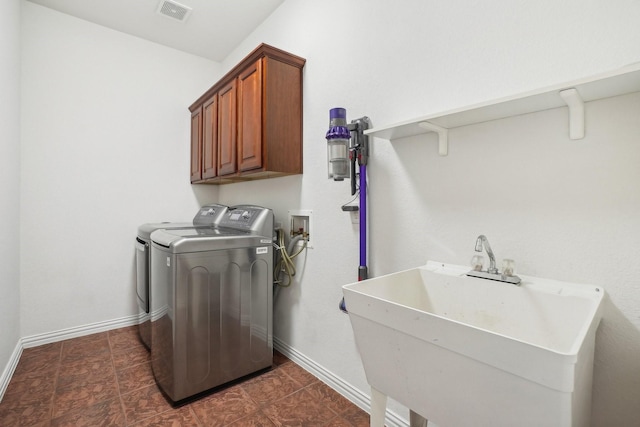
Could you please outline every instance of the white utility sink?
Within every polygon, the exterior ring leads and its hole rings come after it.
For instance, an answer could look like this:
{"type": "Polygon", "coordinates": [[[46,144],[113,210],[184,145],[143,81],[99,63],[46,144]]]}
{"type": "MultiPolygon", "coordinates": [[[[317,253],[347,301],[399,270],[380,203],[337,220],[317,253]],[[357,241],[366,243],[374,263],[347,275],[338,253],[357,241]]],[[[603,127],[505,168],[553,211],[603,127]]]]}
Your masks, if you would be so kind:
{"type": "Polygon", "coordinates": [[[468,267],[429,262],[425,266],[343,286],[346,304],[368,381],[372,388],[372,407],[371,426],[383,426],[387,395],[412,409],[412,425],[424,424],[424,417],[441,427],[488,426],[588,426],[590,421],[593,357],[596,331],[601,317],[600,308],[605,292],[599,287],[523,276],[520,286],[489,280],[464,276],[468,267]]]}

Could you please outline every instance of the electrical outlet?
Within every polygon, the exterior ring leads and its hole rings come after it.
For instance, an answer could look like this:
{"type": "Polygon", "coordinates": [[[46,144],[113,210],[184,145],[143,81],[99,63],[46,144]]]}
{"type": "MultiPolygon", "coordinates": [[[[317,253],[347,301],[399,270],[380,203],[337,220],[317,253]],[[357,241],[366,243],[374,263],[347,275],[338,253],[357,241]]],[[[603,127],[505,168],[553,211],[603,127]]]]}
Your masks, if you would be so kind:
{"type": "MultiPolygon", "coordinates": [[[[292,238],[298,235],[302,234],[307,241],[307,247],[312,249],[312,233],[313,227],[312,225],[313,221],[312,210],[289,210],[289,223],[290,227],[289,232],[289,237],[292,238]]],[[[302,246],[302,241],[298,242],[298,246],[302,246]]]]}

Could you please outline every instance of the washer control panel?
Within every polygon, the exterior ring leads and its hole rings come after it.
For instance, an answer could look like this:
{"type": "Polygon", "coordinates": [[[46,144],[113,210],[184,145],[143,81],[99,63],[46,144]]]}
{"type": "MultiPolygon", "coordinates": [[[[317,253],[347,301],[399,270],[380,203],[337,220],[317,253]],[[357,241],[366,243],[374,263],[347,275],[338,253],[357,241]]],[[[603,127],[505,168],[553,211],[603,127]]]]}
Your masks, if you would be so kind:
{"type": "MultiPolygon", "coordinates": [[[[270,209],[257,206],[245,205],[240,205],[231,208],[224,214],[220,221],[219,226],[242,230],[257,232],[262,235],[261,231],[266,230],[273,227],[273,215],[270,209]]],[[[267,234],[270,235],[271,231],[267,234]]]]}
{"type": "Polygon", "coordinates": [[[200,208],[198,212],[195,216],[193,220],[193,225],[208,225],[208,226],[217,224],[227,210],[227,206],[216,204],[209,204],[211,205],[206,205],[200,208]]]}

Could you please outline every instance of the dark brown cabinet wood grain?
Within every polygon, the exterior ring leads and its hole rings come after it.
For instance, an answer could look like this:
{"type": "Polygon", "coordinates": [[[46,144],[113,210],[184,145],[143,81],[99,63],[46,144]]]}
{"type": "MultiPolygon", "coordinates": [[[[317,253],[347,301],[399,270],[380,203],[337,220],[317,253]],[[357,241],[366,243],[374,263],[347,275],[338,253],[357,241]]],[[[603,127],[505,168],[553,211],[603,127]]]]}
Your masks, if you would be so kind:
{"type": "Polygon", "coordinates": [[[203,117],[202,124],[202,178],[205,179],[217,177],[218,165],[218,142],[219,138],[218,131],[218,95],[216,94],[204,103],[202,110],[203,117]]]}
{"type": "Polygon", "coordinates": [[[202,180],[202,160],[201,162],[202,155],[201,151],[202,147],[202,108],[198,108],[191,111],[191,166],[190,170],[191,178],[191,182],[196,182],[202,180]]]}
{"type": "Polygon", "coordinates": [[[218,184],[268,178],[302,173],[302,70],[305,63],[304,59],[263,43],[251,53],[194,103],[189,107],[192,114],[191,143],[191,183],[218,184]]]}
{"type": "Polygon", "coordinates": [[[236,81],[233,80],[222,88],[219,93],[220,105],[218,117],[219,122],[218,169],[220,176],[233,174],[237,171],[236,164],[236,144],[237,132],[236,109],[236,81]]]}
{"type": "Polygon", "coordinates": [[[238,145],[239,161],[238,159],[239,169],[242,172],[262,167],[262,60],[258,60],[242,72],[238,78],[238,94],[239,104],[238,131],[240,143],[238,145]]]}

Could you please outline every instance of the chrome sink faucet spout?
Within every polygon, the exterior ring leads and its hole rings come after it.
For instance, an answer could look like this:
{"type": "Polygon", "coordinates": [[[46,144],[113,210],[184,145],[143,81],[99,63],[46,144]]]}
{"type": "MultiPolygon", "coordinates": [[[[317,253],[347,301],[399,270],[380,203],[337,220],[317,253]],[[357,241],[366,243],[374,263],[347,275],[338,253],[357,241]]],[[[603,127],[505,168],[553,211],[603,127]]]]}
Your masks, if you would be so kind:
{"type": "Polygon", "coordinates": [[[514,269],[512,260],[503,260],[503,267],[505,271],[501,273],[496,266],[495,257],[488,240],[485,235],[479,235],[476,241],[475,248],[475,252],[482,252],[484,249],[489,257],[490,263],[488,268],[486,271],[482,271],[480,267],[474,263],[472,266],[474,268],[466,274],[467,276],[492,280],[510,283],[515,285],[519,285],[521,281],[519,277],[513,274],[514,269]]]}
{"type": "Polygon", "coordinates": [[[498,272],[496,265],[495,257],[492,250],[488,240],[485,235],[479,235],[476,241],[475,248],[475,252],[482,252],[483,246],[486,251],[488,256],[489,256],[490,264],[487,270],[488,273],[497,274],[498,272]]]}

